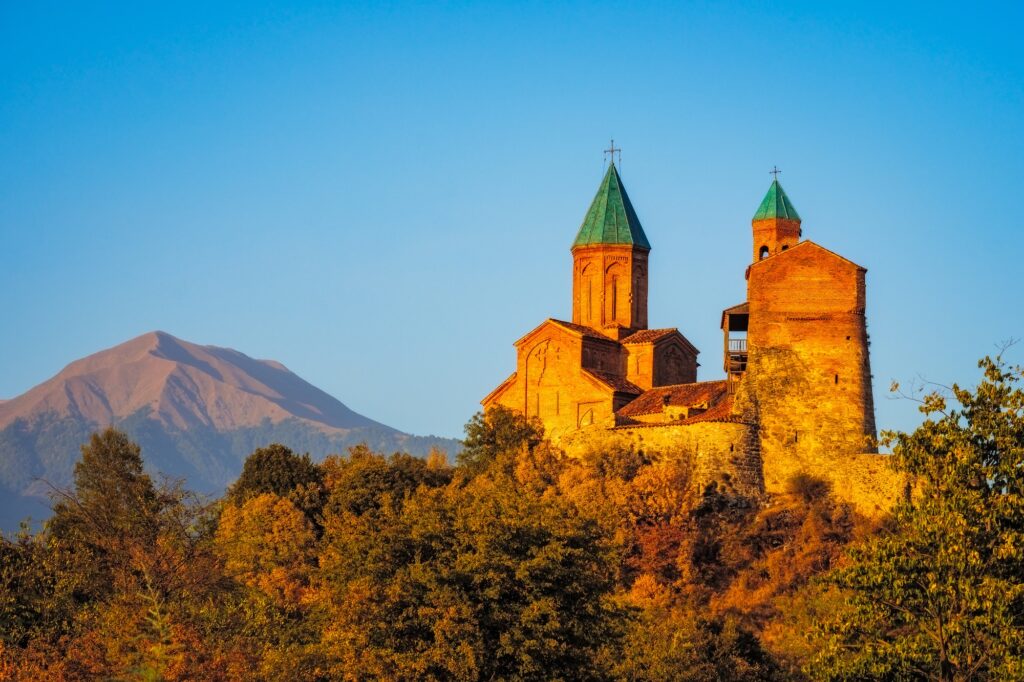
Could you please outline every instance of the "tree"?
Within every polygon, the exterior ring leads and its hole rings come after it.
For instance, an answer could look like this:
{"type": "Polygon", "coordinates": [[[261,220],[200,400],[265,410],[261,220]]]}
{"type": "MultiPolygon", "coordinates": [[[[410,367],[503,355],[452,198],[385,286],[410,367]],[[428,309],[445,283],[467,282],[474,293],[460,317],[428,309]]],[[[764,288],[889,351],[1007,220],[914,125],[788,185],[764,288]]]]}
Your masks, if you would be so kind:
{"type": "Polygon", "coordinates": [[[315,535],[311,525],[302,512],[289,500],[270,493],[264,493],[245,502],[242,506],[228,505],[222,512],[216,536],[217,546],[225,561],[225,572],[248,586],[262,591],[277,602],[285,605],[301,603],[306,596],[315,558],[315,535]]]}
{"type": "Polygon", "coordinates": [[[210,545],[208,507],[195,503],[177,484],[156,484],[144,471],[141,450],[123,432],[111,429],[93,435],[82,449],[82,459],[76,464],[73,490],[60,491],[53,518],[39,535],[3,544],[0,554],[0,638],[17,679],[207,679],[223,677],[219,638],[202,636],[211,621],[211,605],[218,602],[225,584],[210,545]]]}
{"type": "Polygon", "coordinates": [[[396,453],[387,457],[372,452],[365,446],[361,445],[350,448],[348,458],[330,457],[324,463],[327,497],[324,514],[337,514],[348,512],[358,515],[378,511],[385,505],[397,506],[421,485],[437,487],[446,485],[452,479],[452,470],[435,458],[429,461],[403,453],[396,453]]]}
{"type": "Polygon", "coordinates": [[[82,457],[76,464],[74,470],[74,490],[70,493],[59,492],[49,529],[57,537],[76,535],[88,540],[113,540],[128,538],[152,541],[158,528],[157,517],[166,506],[173,503],[172,499],[158,491],[150,476],[144,472],[141,450],[125,433],[110,427],[102,431],[91,435],[89,443],[81,447],[82,457]]]}
{"type": "Polygon", "coordinates": [[[1024,678],[1024,391],[1020,389],[1021,367],[1008,367],[999,357],[980,361],[984,377],[973,391],[955,385],[951,388],[952,408],[938,392],[924,396],[920,410],[929,416],[914,433],[888,433],[883,436],[893,446],[893,466],[916,477],[917,492],[897,507],[889,529],[850,552],[850,564],[832,574],[829,581],[846,592],[848,608],[819,629],[819,655],[806,669],[812,677],[828,680],[875,679],[925,679],[947,681],[1024,678]]]}
{"type": "Polygon", "coordinates": [[[249,499],[267,493],[291,499],[315,525],[323,504],[323,469],[311,461],[309,454],[298,455],[284,445],[275,443],[266,447],[257,449],[246,459],[241,474],[228,493],[228,500],[240,505],[249,499]]]}
{"type": "Polygon", "coordinates": [[[464,447],[457,457],[458,466],[471,475],[475,475],[481,473],[498,460],[504,460],[510,469],[514,464],[514,459],[524,447],[530,451],[542,442],[544,435],[543,428],[536,418],[529,419],[517,412],[501,406],[490,407],[485,413],[475,413],[465,427],[466,437],[463,442],[464,447]]]}
{"type": "Polygon", "coordinates": [[[607,537],[596,523],[581,516],[563,497],[535,494],[530,486],[518,486],[511,477],[483,474],[468,480],[460,478],[441,488],[420,486],[400,504],[385,504],[372,513],[358,514],[343,508],[325,519],[325,547],[321,557],[321,576],[330,610],[323,642],[333,677],[348,679],[592,679],[599,676],[598,651],[617,641],[621,612],[608,600],[614,588],[614,561],[607,537]]]}

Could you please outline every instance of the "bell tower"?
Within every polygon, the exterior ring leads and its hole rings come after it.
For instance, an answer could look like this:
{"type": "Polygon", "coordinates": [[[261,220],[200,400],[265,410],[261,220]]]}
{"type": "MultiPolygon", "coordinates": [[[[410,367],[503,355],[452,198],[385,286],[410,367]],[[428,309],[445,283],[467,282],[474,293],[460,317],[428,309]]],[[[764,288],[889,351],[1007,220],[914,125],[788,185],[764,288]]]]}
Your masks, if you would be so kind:
{"type": "Polygon", "coordinates": [[[753,261],[755,262],[789,249],[798,243],[802,234],[801,219],[777,179],[778,168],[771,172],[776,176],[752,220],[753,236],[753,261]]]}
{"type": "Polygon", "coordinates": [[[651,248],[626,192],[613,159],[581,226],[571,249],[573,257],[573,323],[589,327],[615,339],[620,339],[638,330],[647,328],[648,256],[651,248]]]}

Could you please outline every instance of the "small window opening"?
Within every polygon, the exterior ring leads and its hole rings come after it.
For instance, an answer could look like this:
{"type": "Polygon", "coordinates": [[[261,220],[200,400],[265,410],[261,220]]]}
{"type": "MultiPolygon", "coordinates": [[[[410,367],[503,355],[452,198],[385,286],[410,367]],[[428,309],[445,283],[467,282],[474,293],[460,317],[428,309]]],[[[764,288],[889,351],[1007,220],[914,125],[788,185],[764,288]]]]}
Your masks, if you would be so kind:
{"type": "Polygon", "coordinates": [[[729,450],[730,452],[734,452],[734,444],[730,444],[729,450]]]}
{"type": "Polygon", "coordinates": [[[794,433],[794,443],[798,442],[799,438],[799,433],[800,432],[796,431],[794,433]]]}
{"type": "Polygon", "coordinates": [[[837,373],[834,378],[834,383],[837,385],[839,382],[839,377],[837,373]]]}
{"type": "Polygon", "coordinates": [[[846,340],[848,341],[851,340],[851,336],[846,336],[846,340]]]}
{"type": "Polygon", "coordinates": [[[789,246],[788,245],[784,245],[781,250],[784,251],[788,250],[789,246]]]}
{"type": "Polygon", "coordinates": [[[767,245],[760,247],[759,254],[759,260],[765,259],[769,254],[769,249],[767,245]]]}

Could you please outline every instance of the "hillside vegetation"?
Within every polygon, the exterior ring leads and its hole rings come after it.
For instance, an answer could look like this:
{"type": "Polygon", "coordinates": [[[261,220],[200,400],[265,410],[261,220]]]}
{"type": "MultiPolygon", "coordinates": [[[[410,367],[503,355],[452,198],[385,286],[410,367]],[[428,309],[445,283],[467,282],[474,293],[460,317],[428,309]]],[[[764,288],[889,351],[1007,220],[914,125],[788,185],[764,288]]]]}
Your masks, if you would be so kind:
{"type": "Polygon", "coordinates": [[[834,500],[826,483],[804,474],[792,477],[787,494],[762,499],[739,495],[723,479],[696,490],[685,456],[598,443],[580,458],[568,458],[546,441],[539,427],[506,410],[493,410],[467,423],[465,447],[453,464],[438,450],[425,459],[356,447],[318,463],[277,444],[255,450],[225,497],[212,502],[199,500],[174,482],[155,480],[144,472],[143,453],[124,433],[111,429],[91,435],[74,470],[74,487],[56,496],[53,516],[42,532],[9,538],[0,544],[0,679],[35,680],[865,680],[1024,680],[1024,396],[1020,370],[986,358],[978,388],[924,397],[925,422],[912,434],[889,434],[894,466],[916,477],[916,493],[887,519],[865,520],[834,500]]]}

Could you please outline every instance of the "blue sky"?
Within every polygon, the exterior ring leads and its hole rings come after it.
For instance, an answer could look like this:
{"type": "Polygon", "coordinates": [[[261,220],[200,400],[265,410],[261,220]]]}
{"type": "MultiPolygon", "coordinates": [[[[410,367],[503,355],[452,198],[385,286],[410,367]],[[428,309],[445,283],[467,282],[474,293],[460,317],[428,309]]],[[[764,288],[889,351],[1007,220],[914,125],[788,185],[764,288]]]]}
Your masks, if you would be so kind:
{"type": "Polygon", "coordinates": [[[1024,5],[905,3],[435,3],[265,5],[260,3],[32,3],[0,4],[0,397],[11,398],[59,371],[67,362],[154,329],[280,361],[358,411],[409,432],[456,436],[485,394],[514,369],[513,341],[545,318],[570,315],[571,241],[602,175],[602,151],[612,135],[623,148],[621,174],[652,245],[650,324],[677,327],[703,351],[701,380],[719,377],[720,310],[743,300],[752,215],[768,186],[774,163],[810,238],[868,267],[868,314],[879,426],[912,428],[919,418],[912,404],[886,399],[890,380],[974,381],[976,360],[1007,338],[1024,336],[1022,289],[1024,149],[1024,5]]]}

